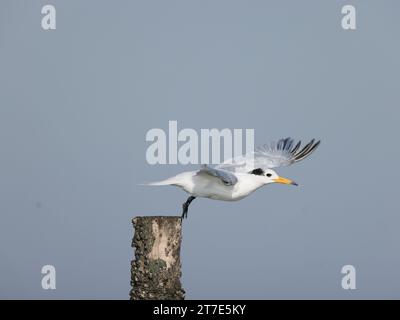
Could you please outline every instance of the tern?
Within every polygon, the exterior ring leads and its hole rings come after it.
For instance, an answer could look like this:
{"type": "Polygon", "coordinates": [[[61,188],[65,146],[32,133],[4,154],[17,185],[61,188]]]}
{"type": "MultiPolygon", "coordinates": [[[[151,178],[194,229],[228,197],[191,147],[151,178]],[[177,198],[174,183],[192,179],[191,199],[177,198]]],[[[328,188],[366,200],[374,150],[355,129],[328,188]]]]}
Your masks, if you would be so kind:
{"type": "Polygon", "coordinates": [[[182,189],[190,195],[182,206],[182,213],[181,218],[187,218],[188,208],[192,201],[198,197],[226,201],[235,201],[243,199],[261,187],[273,183],[278,183],[297,186],[298,184],[292,180],[285,178],[279,176],[272,168],[287,166],[300,161],[307,157],[320,145],[320,141],[313,139],[303,147],[301,149],[301,140],[296,145],[292,138],[286,138],[259,147],[250,153],[235,157],[215,166],[202,165],[200,169],[196,171],[183,172],[177,175],[162,181],[154,182],[147,184],[154,186],[164,186],[168,185],[178,187],[182,189]]]}

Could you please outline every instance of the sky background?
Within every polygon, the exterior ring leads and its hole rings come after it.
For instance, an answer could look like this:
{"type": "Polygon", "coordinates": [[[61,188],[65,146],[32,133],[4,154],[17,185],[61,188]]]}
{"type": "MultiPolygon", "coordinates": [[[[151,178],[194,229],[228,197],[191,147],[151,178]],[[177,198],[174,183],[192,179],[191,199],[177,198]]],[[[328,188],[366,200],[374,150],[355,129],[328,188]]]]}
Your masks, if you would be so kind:
{"type": "Polygon", "coordinates": [[[3,0],[0,4],[0,298],[49,299],[128,299],[130,287],[130,262],[133,257],[131,218],[142,215],[177,215],[187,194],[174,187],[155,188],[143,187],[140,183],[159,180],[196,167],[179,165],[148,165],[145,155],[149,144],[144,137],[151,128],[168,129],[168,120],[178,120],[178,128],[254,128],[256,145],[288,136],[305,141],[314,137],[323,140],[320,148],[306,161],[276,171],[300,183],[300,187],[273,185],[259,190],[244,200],[230,203],[198,198],[193,202],[183,228],[182,259],[182,280],[187,299],[341,298],[400,298],[400,254],[399,149],[400,87],[399,1],[253,1],[235,0],[101,1],[97,0],[39,1],[3,0]],[[357,12],[357,31],[344,31],[341,26],[341,7],[346,4],[355,5],[357,12]],[[41,7],[47,4],[55,5],[57,12],[57,30],[45,31],[41,28],[41,7]],[[55,265],[57,275],[57,289],[44,291],[41,286],[41,267],[47,264],[55,265]],[[341,268],[349,263],[357,269],[357,290],[343,290],[341,268]]]}

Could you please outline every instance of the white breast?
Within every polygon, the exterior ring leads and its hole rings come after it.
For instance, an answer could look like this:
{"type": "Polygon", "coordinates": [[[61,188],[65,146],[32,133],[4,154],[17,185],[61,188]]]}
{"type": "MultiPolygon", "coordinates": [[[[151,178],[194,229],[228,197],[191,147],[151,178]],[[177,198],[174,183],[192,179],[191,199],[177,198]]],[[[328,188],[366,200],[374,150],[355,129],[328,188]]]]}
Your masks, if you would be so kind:
{"type": "Polygon", "coordinates": [[[187,192],[196,197],[200,197],[209,198],[217,200],[230,201],[234,201],[242,199],[263,185],[260,179],[253,175],[245,174],[237,174],[238,182],[232,186],[225,185],[219,178],[206,175],[196,175],[196,172],[187,173],[179,179],[180,181],[176,185],[180,186],[187,192]]]}

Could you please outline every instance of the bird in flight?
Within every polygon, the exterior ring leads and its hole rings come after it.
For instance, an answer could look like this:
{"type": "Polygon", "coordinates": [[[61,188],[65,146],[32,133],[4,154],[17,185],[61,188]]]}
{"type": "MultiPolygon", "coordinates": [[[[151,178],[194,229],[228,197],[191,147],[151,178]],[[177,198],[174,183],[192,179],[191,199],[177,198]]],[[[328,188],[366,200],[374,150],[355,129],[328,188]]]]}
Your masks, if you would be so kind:
{"type": "Polygon", "coordinates": [[[285,138],[278,141],[264,145],[247,154],[235,157],[215,166],[202,165],[200,170],[184,172],[162,181],[150,183],[147,185],[159,186],[170,185],[180,187],[190,195],[188,199],[182,205],[182,213],[181,218],[187,218],[188,209],[191,202],[197,197],[208,198],[216,200],[231,201],[241,200],[256,190],[265,185],[273,183],[278,183],[298,186],[297,183],[287,178],[280,177],[272,168],[287,166],[302,160],[308,156],[319,146],[320,142],[313,139],[301,149],[301,140],[296,145],[293,139],[289,138],[285,138]]]}

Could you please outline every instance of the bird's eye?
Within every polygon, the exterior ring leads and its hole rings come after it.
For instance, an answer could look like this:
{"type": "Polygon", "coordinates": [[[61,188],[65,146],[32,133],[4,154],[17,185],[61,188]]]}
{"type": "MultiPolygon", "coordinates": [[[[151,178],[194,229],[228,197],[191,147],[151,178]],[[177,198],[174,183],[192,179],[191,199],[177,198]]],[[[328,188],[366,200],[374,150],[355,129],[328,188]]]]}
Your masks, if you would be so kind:
{"type": "Polygon", "coordinates": [[[267,177],[271,177],[273,175],[271,173],[267,173],[266,175],[267,177]]]}

